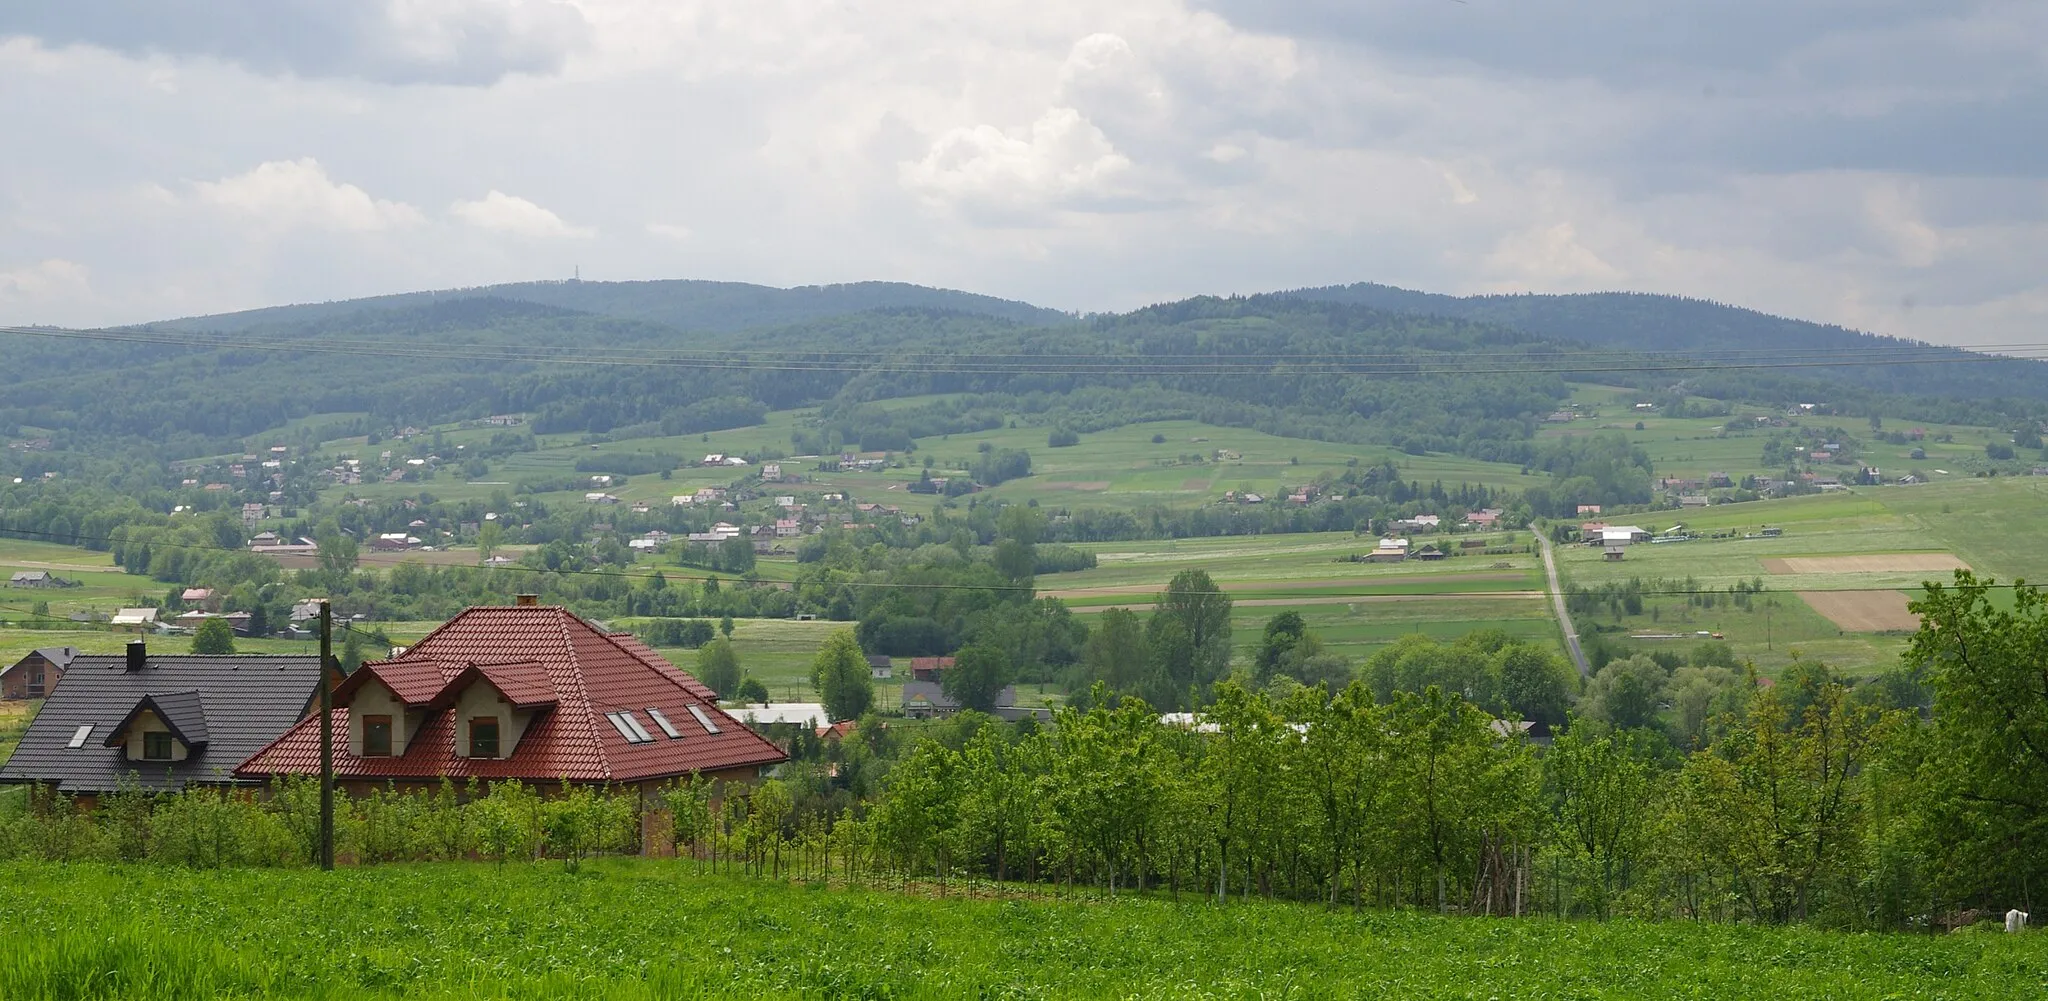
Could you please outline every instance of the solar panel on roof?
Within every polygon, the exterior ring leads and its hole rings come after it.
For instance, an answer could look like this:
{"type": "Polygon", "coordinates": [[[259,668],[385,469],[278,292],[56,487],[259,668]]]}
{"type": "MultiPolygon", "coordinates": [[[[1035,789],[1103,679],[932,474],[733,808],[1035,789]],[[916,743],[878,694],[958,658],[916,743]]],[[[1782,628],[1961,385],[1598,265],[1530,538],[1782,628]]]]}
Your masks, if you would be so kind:
{"type": "Polygon", "coordinates": [[[76,749],[84,746],[96,724],[83,724],[76,728],[67,745],[71,749],[76,749]]]}
{"type": "Polygon", "coordinates": [[[621,711],[616,715],[630,728],[631,732],[628,739],[636,743],[652,742],[654,738],[640,723],[637,717],[630,711],[621,711]]]}
{"type": "Polygon", "coordinates": [[[646,711],[666,736],[672,739],[680,739],[682,735],[660,709],[656,707],[648,707],[646,711]]]}
{"type": "Polygon", "coordinates": [[[717,734],[722,731],[697,704],[689,704],[688,709],[704,729],[710,734],[717,734]]]}

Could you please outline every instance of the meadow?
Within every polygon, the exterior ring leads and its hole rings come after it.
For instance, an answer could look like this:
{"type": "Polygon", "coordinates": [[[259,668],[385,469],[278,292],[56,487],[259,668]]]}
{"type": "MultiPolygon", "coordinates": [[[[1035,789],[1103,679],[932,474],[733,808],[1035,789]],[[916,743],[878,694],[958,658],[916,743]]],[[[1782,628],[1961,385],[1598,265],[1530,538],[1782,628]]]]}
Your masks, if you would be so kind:
{"type": "Polygon", "coordinates": [[[2048,576],[2048,524],[2034,512],[2048,511],[2048,481],[2029,478],[1971,478],[1925,485],[1864,488],[1787,499],[1614,517],[1656,531],[1681,523],[1688,532],[1757,535],[1765,525],[1783,529],[1781,537],[1716,539],[1630,546],[1621,562],[1608,562],[1598,547],[1566,546],[1557,550],[1562,579],[1588,588],[1635,578],[1664,581],[1668,589],[1690,579],[1703,588],[1724,589],[1738,582],[1761,580],[1770,592],[1746,610],[1723,603],[1703,609],[1676,595],[1646,597],[1642,615],[1601,615],[1580,623],[1582,631],[1603,626],[1622,634],[1679,633],[1687,644],[1696,630],[1722,632],[1739,656],[1753,659],[1768,674],[1781,669],[1796,656],[1818,660],[1861,676],[1893,666],[1914,623],[1895,617],[1893,630],[1857,630],[1821,615],[1798,592],[1873,592],[1869,603],[1897,605],[1901,596],[1917,596],[1924,581],[1948,582],[1947,570],[1907,568],[1948,554],[1973,570],[2007,581],[2048,576]]]}
{"type": "Polygon", "coordinates": [[[285,997],[290,998],[1122,998],[1707,999],[2018,998],[2048,991],[2048,935],[1889,935],[1730,925],[1466,918],[1253,901],[1219,906],[1192,898],[998,897],[991,887],[888,891],[700,874],[690,862],[621,859],[587,863],[573,874],[554,864],[417,864],[334,871],[214,871],[87,865],[11,865],[0,874],[0,996],[12,999],[285,997]]]}

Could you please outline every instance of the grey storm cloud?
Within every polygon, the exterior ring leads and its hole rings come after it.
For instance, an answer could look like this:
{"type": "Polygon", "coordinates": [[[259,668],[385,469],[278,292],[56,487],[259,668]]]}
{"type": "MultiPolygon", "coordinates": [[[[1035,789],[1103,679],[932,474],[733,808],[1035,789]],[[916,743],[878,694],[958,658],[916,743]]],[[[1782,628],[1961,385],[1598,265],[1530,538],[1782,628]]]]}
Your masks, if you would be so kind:
{"type": "Polygon", "coordinates": [[[1928,174],[2048,177],[2048,65],[2039,42],[2048,25],[2048,4],[2018,0],[1675,0],[1301,0],[1283,5],[1253,0],[1201,0],[1202,6],[1249,28],[1282,32],[1312,45],[1359,48],[1410,66],[1538,86],[1590,84],[1640,106],[1640,125],[1586,150],[1586,157],[1663,174],[1617,178],[1627,188],[1655,188],[1701,171],[1892,170],[1928,174]]]}
{"type": "Polygon", "coordinates": [[[258,72],[314,78],[355,78],[384,83],[490,84],[511,73],[553,73],[588,36],[588,26],[576,8],[549,0],[470,0],[426,5],[368,0],[96,0],[86,3],[12,3],[0,5],[0,36],[28,36],[53,45],[85,44],[125,53],[212,57],[258,72]]]}

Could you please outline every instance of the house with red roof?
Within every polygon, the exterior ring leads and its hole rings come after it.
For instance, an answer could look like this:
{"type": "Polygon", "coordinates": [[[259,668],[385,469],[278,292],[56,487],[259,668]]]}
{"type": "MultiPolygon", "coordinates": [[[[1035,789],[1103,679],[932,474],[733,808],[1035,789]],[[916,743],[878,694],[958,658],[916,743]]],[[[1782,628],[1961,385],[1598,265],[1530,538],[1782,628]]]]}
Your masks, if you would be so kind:
{"type": "MultiPolygon", "coordinates": [[[[551,786],[561,782],[639,787],[645,793],[677,777],[751,781],[787,758],[783,751],[719,708],[713,692],[630,635],[605,631],[561,607],[540,606],[525,596],[517,606],[471,607],[390,660],[366,663],[335,688],[333,718],[335,772],[339,785],[357,794],[378,788],[438,785],[443,776],[458,781],[511,779],[551,786]]],[[[234,774],[259,781],[284,774],[319,773],[319,719],[316,711],[246,760],[234,774]]]]}

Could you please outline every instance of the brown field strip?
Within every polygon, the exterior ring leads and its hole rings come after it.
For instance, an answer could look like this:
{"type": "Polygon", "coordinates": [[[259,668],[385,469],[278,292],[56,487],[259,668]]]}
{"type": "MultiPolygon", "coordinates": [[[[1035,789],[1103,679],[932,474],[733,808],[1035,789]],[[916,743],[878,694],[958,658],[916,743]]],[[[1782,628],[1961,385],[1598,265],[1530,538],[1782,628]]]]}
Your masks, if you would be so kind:
{"type": "MultiPolygon", "coordinates": [[[[1290,598],[1268,598],[1234,599],[1231,604],[1233,608],[1403,603],[1477,599],[1509,601],[1543,599],[1549,597],[1546,591],[1502,591],[1498,592],[1466,592],[1431,594],[1319,595],[1290,598]]],[[[1090,606],[1077,610],[1078,613],[1092,613],[1118,607],[1138,608],[1143,606],[1108,605],[1104,606],[1090,606]]]]}
{"type": "Polygon", "coordinates": [[[1051,481],[1042,485],[1049,490],[1086,491],[1105,491],[1111,486],[1110,481],[1051,481]]]}
{"type": "Polygon", "coordinates": [[[1772,574],[1811,574],[1865,572],[1875,573],[1941,571],[1971,568],[1951,553],[1914,553],[1772,558],[1760,560],[1765,569],[1772,574]]]}
{"type": "Polygon", "coordinates": [[[1896,591],[1810,591],[1798,592],[1800,597],[1817,612],[1844,630],[1854,632],[1910,631],[1919,629],[1921,619],[1908,610],[1909,595],[1896,591]]]}

